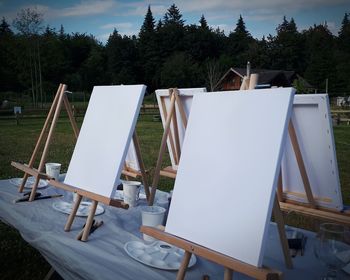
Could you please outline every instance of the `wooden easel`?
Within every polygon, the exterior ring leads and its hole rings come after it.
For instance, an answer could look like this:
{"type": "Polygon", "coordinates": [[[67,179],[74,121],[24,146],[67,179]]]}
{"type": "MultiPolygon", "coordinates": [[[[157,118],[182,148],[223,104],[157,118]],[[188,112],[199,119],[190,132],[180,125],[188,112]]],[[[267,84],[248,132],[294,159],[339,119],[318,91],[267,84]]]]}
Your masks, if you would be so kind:
{"type": "Polygon", "coordinates": [[[184,128],[186,129],[187,125],[187,117],[181,100],[179,96],[179,92],[177,88],[169,88],[170,106],[168,113],[165,104],[164,98],[161,97],[161,104],[164,114],[166,120],[164,128],[164,132],[162,138],[153,180],[151,194],[149,202],[151,206],[154,202],[155,195],[157,186],[159,182],[160,176],[163,176],[175,179],[177,171],[171,165],[161,170],[163,158],[167,144],[168,137],[169,139],[171,149],[174,156],[175,163],[178,165],[181,154],[180,142],[178,130],[178,124],[176,116],[176,103],[182,119],[184,128]],[[173,124],[174,132],[174,136],[171,130],[171,124],[173,124]]]}
{"type": "MultiPolygon", "coordinates": [[[[20,187],[19,188],[19,192],[23,192],[26,181],[30,175],[36,178],[28,201],[34,201],[36,191],[40,179],[47,179],[51,185],[65,190],[77,193],[77,198],[64,230],[69,231],[75,217],[83,196],[92,200],[92,204],[90,210],[81,240],[86,241],[88,237],[98,203],[101,202],[107,205],[128,209],[129,205],[119,200],[109,198],[90,192],[56,181],[43,172],[45,162],[51,140],[61,109],[63,101],[65,106],[76,138],[78,138],[79,130],[72,111],[70,104],[66,95],[67,86],[63,84],[60,84],[52,105],[41,132],[28,165],[15,162],[12,162],[11,165],[25,173],[20,187]],[[42,155],[38,169],[34,169],[33,165],[41,144],[44,140],[45,133],[49,126],[50,126],[42,155]]],[[[138,138],[134,130],[133,138],[137,160],[140,167],[140,171],[129,168],[122,173],[127,176],[136,177],[141,176],[143,182],[147,201],[150,197],[150,193],[147,181],[146,173],[142,159],[138,138]]]]}
{"type": "Polygon", "coordinates": [[[35,197],[36,192],[40,179],[50,179],[48,175],[43,172],[44,167],[48,151],[52,138],[55,127],[61,111],[62,103],[64,103],[66,109],[76,138],[78,137],[79,131],[78,127],[76,122],[69,102],[66,94],[67,86],[64,84],[60,84],[45,122],[31,157],[28,165],[22,164],[16,162],[12,162],[11,165],[25,172],[22,182],[19,188],[19,192],[23,192],[24,187],[30,174],[35,177],[35,181],[30,194],[29,201],[33,201],[35,197]],[[34,169],[33,165],[41,145],[44,140],[46,132],[49,126],[49,129],[40,161],[38,169],[34,169]]]}
{"type": "Polygon", "coordinates": [[[280,173],[279,177],[279,181],[277,191],[277,195],[279,202],[280,207],[282,211],[287,212],[295,212],[309,217],[333,222],[350,226],[350,212],[349,210],[341,212],[323,207],[317,205],[313,196],[310,183],[300,148],[295,130],[292,121],[290,121],[288,129],[291,142],[296,158],[298,166],[303,183],[308,203],[301,203],[291,200],[285,199],[283,192],[282,171],[280,173]]]}
{"type": "MultiPolygon", "coordinates": [[[[183,105],[179,96],[179,91],[175,88],[171,88],[173,89],[169,89],[170,103],[170,108],[167,114],[164,101],[163,99],[162,105],[166,120],[159,153],[156,166],[153,180],[149,205],[153,205],[154,200],[156,191],[159,181],[160,176],[171,177],[169,178],[176,178],[177,171],[170,166],[165,168],[166,169],[161,170],[161,166],[167,142],[168,136],[169,138],[172,150],[175,158],[175,162],[179,163],[180,155],[181,155],[180,146],[179,136],[177,132],[178,126],[176,116],[175,106],[175,102],[177,103],[183,122],[185,130],[187,126],[187,117],[185,113],[183,105]],[[170,127],[173,121],[174,129],[174,135],[173,137],[170,127]],[[174,142],[174,137],[175,139],[175,145],[174,142]]],[[[274,202],[273,213],[277,226],[285,262],[287,268],[293,268],[293,265],[289,250],[288,242],[285,231],[285,225],[282,213],[278,202],[277,193],[274,202]]]]}
{"type": "Polygon", "coordinates": [[[263,280],[282,279],[282,272],[265,267],[259,268],[245,263],[212,250],[197,244],[188,241],[165,232],[153,227],[141,226],[141,232],[143,233],[183,249],[185,252],[183,259],[176,278],[178,280],[184,280],[188,265],[191,258],[192,254],[202,257],[208,260],[224,266],[225,269],[224,274],[224,280],[231,280],[233,272],[238,272],[254,278],[263,280]]]}

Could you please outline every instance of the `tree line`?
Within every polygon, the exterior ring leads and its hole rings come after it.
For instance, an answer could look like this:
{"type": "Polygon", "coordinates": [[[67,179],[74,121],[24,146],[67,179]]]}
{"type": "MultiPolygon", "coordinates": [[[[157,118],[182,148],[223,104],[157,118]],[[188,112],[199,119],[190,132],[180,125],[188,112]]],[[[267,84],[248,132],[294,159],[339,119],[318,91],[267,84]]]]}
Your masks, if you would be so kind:
{"type": "Polygon", "coordinates": [[[35,106],[50,101],[59,83],[67,83],[71,91],[83,91],[90,92],[94,85],[146,83],[149,93],[158,88],[206,86],[210,90],[215,90],[215,85],[222,75],[231,67],[245,67],[249,60],[253,68],[295,71],[321,92],[325,90],[327,80],[329,94],[336,95],[350,94],[350,29],[349,14],[345,12],[339,33],[333,36],[326,23],[315,25],[299,33],[293,17],[289,21],[285,16],[276,29],[276,35],[269,35],[260,39],[253,38],[247,29],[241,15],[237,21],[235,29],[227,35],[220,28],[214,29],[209,26],[203,14],[199,20],[199,24],[186,24],[179,9],[173,3],[160,20],[156,21],[149,6],[138,36],[123,36],[115,29],[109,37],[105,46],[92,35],[83,33],[66,33],[63,26],[59,30],[49,27],[43,28],[43,15],[34,10],[28,9],[21,10],[11,25],[3,18],[0,25],[0,93],[13,92],[28,97],[35,106]]]}

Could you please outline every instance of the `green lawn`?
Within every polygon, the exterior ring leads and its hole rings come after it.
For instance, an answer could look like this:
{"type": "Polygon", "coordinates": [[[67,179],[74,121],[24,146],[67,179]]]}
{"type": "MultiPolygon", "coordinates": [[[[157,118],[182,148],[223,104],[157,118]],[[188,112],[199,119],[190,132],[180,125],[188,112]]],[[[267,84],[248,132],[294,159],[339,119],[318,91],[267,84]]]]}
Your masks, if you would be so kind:
{"type": "MultiPolygon", "coordinates": [[[[42,279],[50,267],[35,249],[33,249],[23,241],[18,232],[5,224],[0,223],[0,265],[1,279],[42,279]]],[[[44,122],[43,118],[35,119],[23,119],[17,127],[15,120],[0,120],[0,179],[4,179],[22,176],[22,174],[9,165],[12,160],[17,161],[28,162],[44,122]]],[[[163,129],[160,122],[153,122],[153,115],[142,115],[139,120],[137,127],[137,132],[140,140],[141,148],[145,165],[152,176],[155,167],[163,129]]],[[[67,118],[61,118],[57,125],[51,147],[50,148],[47,161],[62,162],[62,172],[66,172],[75,142],[74,136],[67,118]]],[[[334,128],[336,143],[338,163],[344,201],[345,204],[350,204],[350,126],[339,126],[334,128]]],[[[289,223],[301,227],[310,228],[310,220],[294,215],[288,215],[287,219],[289,223]]],[[[159,186],[162,190],[169,190],[172,188],[173,180],[161,178],[159,186]]],[[[169,157],[165,156],[164,165],[169,163],[169,157]]],[[[81,119],[78,119],[78,123],[81,123],[81,119]]],[[[111,123],[111,129],[113,129],[113,123],[111,123]]],[[[152,178],[148,178],[150,183],[152,178]]]]}

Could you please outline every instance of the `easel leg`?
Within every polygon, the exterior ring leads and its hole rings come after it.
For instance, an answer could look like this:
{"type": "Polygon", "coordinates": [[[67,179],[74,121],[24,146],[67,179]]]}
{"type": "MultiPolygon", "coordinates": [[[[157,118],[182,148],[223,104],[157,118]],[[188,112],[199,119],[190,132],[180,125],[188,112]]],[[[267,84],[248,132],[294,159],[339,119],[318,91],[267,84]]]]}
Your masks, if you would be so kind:
{"type": "Polygon", "coordinates": [[[75,217],[80,204],[82,199],[82,196],[79,194],[77,194],[75,203],[69,216],[66,224],[64,230],[66,231],[70,231],[72,223],[73,223],[75,217]]]}
{"type": "Polygon", "coordinates": [[[28,201],[30,202],[34,200],[35,198],[35,196],[38,184],[39,184],[40,178],[38,175],[35,179],[35,183],[33,184],[30,196],[28,201]]]}
{"type": "Polygon", "coordinates": [[[181,265],[177,274],[176,280],[183,280],[185,276],[186,271],[189,264],[190,258],[191,260],[192,253],[185,251],[185,253],[183,259],[181,263],[181,265]]]}
{"type": "Polygon", "coordinates": [[[233,273],[232,269],[225,267],[224,274],[224,280],[232,280],[232,277],[233,273]]]}
{"type": "Polygon", "coordinates": [[[133,136],[134,145],[137,158],[140,168],[142,180],[144,187],[147,200],[148,202],[150,199],[150,192],[147,180],[147,175],[145,169],[144,163],[143,162],[140,148],[140,144],[137,135],[136,131],[135,129],[133,136]]]}
{"type": "Polygon", "coordinates": [[[99,202],[94,200],[92,203],[90,210],[89,215],[86,222],[84,229],[83,235],[81,239],[81,241],[87,241],[90,231],[92,225],[96,210],[98,203],[99,202]]]}
{"type": "MultiPolygon", "coordinates": [[[[46,130],[56,109],[58,100],[61,94],[62,89],[63,85],[61,84],[60,84],[54,99],[48,115],[46,119],[43,127],[35,147],[28,165],[31,169],[33,167],[34,161],[39,150],[39,148],[44,137],[45,133],[46,130]]],[[[24,187],[27,180],[29,176],[29,174],[25,173],[21,184],[19,188],[19,193],[23,192],[24,187]]]]}
{"type": "Polygon", "coordinates": [[[163,156],[163,155],[165,151],[167,138],[170,130],[170,125],[175,108],[175,95],[171,95],[170,106],[170,111],[168,117],[168,118],[164,127],[164,132],[162,138],[161,145],[158,157],[154,175],[151,192],[150,198],[148,203],[149,205],[153,205],[154,200],[158,183],[159,182],[160,172],[163,156]]]}
{"type": "Polygon", "coordinates": [[[29,174],[27,173],[25,173],[20,186],[18,192],[22,193],[24,189],[24,187],[26,183],[29,176],[29,174]]]}
{"type": "Polygon", "coordinates": [[[284,222],[282,214],[277,197],[276,195],[275,197],[273,210],[273,214],[278,227],[279,235],[283,253],[284,255],[285,263],[287,268],[292,269],[293,265],[289,250],[288,241],[286,235],[284,224],[284,222]]]}
{"type": "Polygon", "coordinates": [[[46,275],[44,279],[45,280],[50,280],[52,276],[55,272],[55,270],[51,267],[49,271],[46,275]]]}

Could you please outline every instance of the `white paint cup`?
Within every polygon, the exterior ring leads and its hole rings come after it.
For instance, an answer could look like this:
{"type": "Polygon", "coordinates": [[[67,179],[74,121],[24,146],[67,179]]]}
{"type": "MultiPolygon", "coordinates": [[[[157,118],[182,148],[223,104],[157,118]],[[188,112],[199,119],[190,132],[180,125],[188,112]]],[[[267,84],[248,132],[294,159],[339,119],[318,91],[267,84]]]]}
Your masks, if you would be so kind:
{"type": "Polygon", "coordinates": [[[61,167],[61,164],[59,163],[47,163],[45,164],[46,170],[46,174],[53,178],[57,181],[59,180],[60,171],[61,167]]]}
{"type": "MultiPolygon", "coordinates": [[[[162,225],[164,218],[164,216],[166,209],[162,207],[158,206],[145,206],[141,208],[142,221],[142,225],[147,226],[155,227],[159,225],[162,225]]],[[[154,238],[145,234],[143,234],[143,239],[150,242],[155,240],[154,238]]]]}
{"type": "Polygon", "coordinates": [[[137,203],[139,199],[139,194],[140,190],[141,182],[135,181],[122,181],[123,185],[123,192],[124,202],[128,204],[130,206],[128,207],[133,207],[137,206],[137,203]]]}

